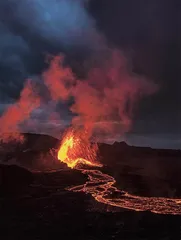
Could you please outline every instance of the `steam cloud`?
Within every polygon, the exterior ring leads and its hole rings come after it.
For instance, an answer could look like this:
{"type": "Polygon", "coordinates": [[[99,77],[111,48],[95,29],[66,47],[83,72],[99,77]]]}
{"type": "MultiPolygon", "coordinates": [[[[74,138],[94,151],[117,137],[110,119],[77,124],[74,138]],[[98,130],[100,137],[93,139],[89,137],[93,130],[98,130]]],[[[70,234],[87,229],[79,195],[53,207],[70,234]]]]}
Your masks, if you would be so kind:
{"type": "MultiPolygon", "coordinates": [[[[121,135],[130,129],[132,122],[132,115],[134,112],[134,108],[140,98],[147,94],[151,94],[156,90],[156,86],[150,82],[132,73],[129,69],[126,60],[118,50],[111,50],[105,46],[105,42],[100,34],[96,30],[94,21],[87,12],[84,5],[87,2],[83,0],[51,0],[23,0],[15,1],[11,0],[9,1],[14,7],[14,14],[18,20],[26,26],[28,30],[54,44],[62,44],[67,48],[75,48],[80,47],[84,49],[91,49],[93,58],[90,65],[87,75],[83,79],[79,79],[73,71],[70,66],[66,67],[63,55],[56,56],[51,60],[49,68],[42,74],[41,78],[46,86],[50,94],[50,100],[55,103],[61,101],[70,105],[69,109],[72,114],[72,125],[78,127],[83,127],[90,137],[94,135],[99,137],[121,135]]],[[[40,107],[40,96],[36,95],[30,83],[27,83],[21,94],[19,101],[8,108],[0,119],[0,127],[1,137],[4,137],[4,132],[20,132],[19,126],[30,118],[34,110],[40,107]]],[[[17,135],[10,136],[16,139],[22,139],[17,135]]],[[[32,125],[34,121],[31,119],[27,124],[32,125]]],[[[5,1],[1,5],[6,5],[5,1]]]]}
{"type": "Polygon", "coordinates": [[[51,94],[52,99],[66,101],[73,97],[74,101],[70,107],[70,111],[75,115],[72,119],[72,124],[77,127],[83,127],[91,137],[94,133],[98,136],[102,136],[109,135],[109,137],[116,135],[114,134],[121,136],[122,134],[130,129],[132,122],[132,115],[134,112],[134,108],[137,102],[145,95],[153,94],[157,89],[156,85],[137,75],[132,73],[129,69],[125,59],[119,51],[108,50],[107,60],[102,60],[98,66],[94,67],[89,71],[86,79],[77,79],[70,68],[63,66],[63,56],[58,56],[52,59],[49,69],[45,72],[44,72],[42,76],[51,94]]]}

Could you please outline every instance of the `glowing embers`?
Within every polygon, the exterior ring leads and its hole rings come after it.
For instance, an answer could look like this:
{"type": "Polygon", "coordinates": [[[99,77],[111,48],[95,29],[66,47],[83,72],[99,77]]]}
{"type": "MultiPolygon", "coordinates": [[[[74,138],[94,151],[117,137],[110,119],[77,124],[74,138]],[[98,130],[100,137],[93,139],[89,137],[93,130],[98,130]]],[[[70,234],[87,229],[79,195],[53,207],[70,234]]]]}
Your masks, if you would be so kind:
{"type": "Polygon", "coordinates": [[[85,133],[85,132],[80,130],[78,131],[71,129],[69,129],[69,130],[65,135],[63,139],[62,143],[58,152],[58,159],[63,162],[67,164],[68,167],[73,168],[77,167],[79,165],[83,165],[81,164],[88,165],[98,167],[99,167],[103,166],[95,161],[96,156],[97,148],[96,144],[90,144],[86,134],[85,133]]]}

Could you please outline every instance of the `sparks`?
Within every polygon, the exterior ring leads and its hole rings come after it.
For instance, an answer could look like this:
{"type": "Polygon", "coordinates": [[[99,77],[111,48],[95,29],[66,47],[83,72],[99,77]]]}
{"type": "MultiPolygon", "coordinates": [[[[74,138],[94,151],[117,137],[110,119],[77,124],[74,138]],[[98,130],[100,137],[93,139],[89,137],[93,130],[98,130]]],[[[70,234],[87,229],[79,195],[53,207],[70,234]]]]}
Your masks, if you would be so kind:
{"type": "Polygon", "coordinates": [[[81,132],[81,136],[74,131],[73,130],[69,130],[63,139],[61,146],[58,152],[58,159],[62,162],[66,164],[67,164],[68,167],[73,168],[77,167],[79,165],[88,165],[97,167],[101,167],[102,165],[98,163],[94,160],[95,153],[96,151],[95,146],[91,147],[90,148],[90,144],[87,143],[87,139],[84,137],[82,133],[81,132]],[[88,159],[86,159],[83,157],[81,156],[84,156],[88,159]]]}
{"type": "Polygon", "coordinates": [[[83,169],[80,165],[88,165],[94,167],[102,167],[102,165],[95,161],[97,152],[95,146],[91,146],[89,142],[84,133],[77,132],[72,130],[69,130],[63,139],[62,143],[58,152],[58,159],[63,162],[67,164],[68,167],[72,168],[76,168],[89,177],[85,184],[68,188],[68,190],[75,192],[83,192],[91,194],[94,199],[99,202],[112,206],[120,208],[124,208],[136,211],[150,211],[159,214],[164,214],[181,215],[181,199],[168,198],[160,197],[143,197],[130,194],[128,192],[122,191],[115,187],[116,180],[111,176],[102,172],[102,171],[95,169],[83,169]]]}

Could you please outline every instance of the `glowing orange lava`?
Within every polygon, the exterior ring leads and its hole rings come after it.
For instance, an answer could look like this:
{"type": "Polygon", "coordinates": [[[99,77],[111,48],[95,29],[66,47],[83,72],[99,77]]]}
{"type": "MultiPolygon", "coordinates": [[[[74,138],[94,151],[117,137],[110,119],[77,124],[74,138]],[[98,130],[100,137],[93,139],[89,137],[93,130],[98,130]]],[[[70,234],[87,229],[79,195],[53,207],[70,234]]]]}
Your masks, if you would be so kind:
{"type": "Polygon", "coordinates": [[[114,178],[107,174],[103,173],[99,170],[91,169],[84,169],[80,168],[81,164],[97,167],[101,167],[101,165],[95,161],[95,149],[90,147],[84,144],[88,144],[88,143],[83,136],[78,134],[73,131],[69,131],[65,136],[62,143],[58,153],[58,159],[63,162],[67,164],[68,167],[72,168],[76,167],[80,171],[88,176],[88,180],[85,184],[78,186],[68,188],[68,190],[76,192],[83,192],[91,194],[94,199],[99,202],[112,206],[129,209],[136,211],[149,211],[160,214],[166,214],[181,215],[181,199],[168,198],[160,197],[146,197],[136,196],[124,191],[119,190],[114,186],[116,182],[114,178]],[[80,156],[85,156],[85,158],[80,156]],[[87,160],[87,156],[89,160],[87,160]]]}
{"type": "Polygon", "coordinates": [[[70,130],[65,136],[62,143],[60,148],[58,152],[58,159],[62,162],[66,163],[68,167],[73,168],[77,167],[79,165],[88,165],[98,167],[100,167],[103,166],[95,161],[94,160],[95,151],[96,151],[94,147],[90,148],[92,147],[88,146],[87,142],[83,135],[77,134],[76,136],[76,132],[72,130],[70,130]],[[86,156],[87,159],[81,156],[86,156]]]}

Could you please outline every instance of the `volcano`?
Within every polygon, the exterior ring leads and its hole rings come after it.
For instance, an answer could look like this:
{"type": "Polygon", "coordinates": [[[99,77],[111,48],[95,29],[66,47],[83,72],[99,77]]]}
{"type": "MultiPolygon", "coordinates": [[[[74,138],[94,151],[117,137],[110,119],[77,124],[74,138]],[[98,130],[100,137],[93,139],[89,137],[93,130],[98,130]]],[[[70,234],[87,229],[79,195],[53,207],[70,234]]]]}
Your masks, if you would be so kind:
{"type": "Polygon", "coordinates": [[[166,150],[136,147],[130,146],[123,142],[111,145],[100,143],[88,146],[89,154],[79,154],[83,148],[81,144],[79,151],[70,151],[62,153],[62,146],[70,150],[76,144],[77,138],[73,135],[65,135],[62,141],[46,135],[30,134],[24,134],[26,141],[21,145],[12,142],[1,147],[0,183],[1,195],[0,194],[2,224],[0,228],[0,236],[4,239],[20,238],[33,239],[48,239],[57,235],[67,238],[71,237],[83,239],[179,239],[180,234],[181,184],[180,172],[181,168],[181,150],[166,150]],[[73,136],[71,144],[64,143],[73,136]],[[94,158],[95,149],[98,157],[94,158]],[[71,161],[67,163],[67,155],[71,161]]]}

